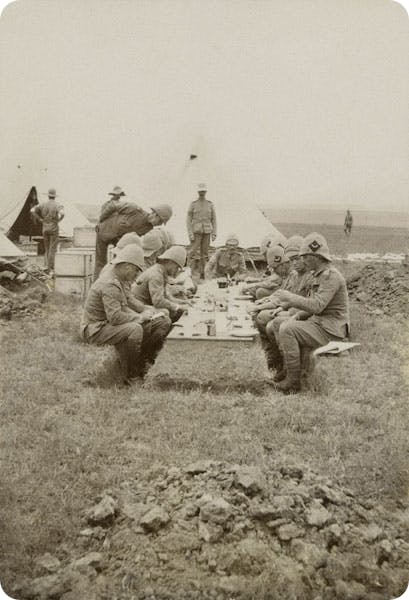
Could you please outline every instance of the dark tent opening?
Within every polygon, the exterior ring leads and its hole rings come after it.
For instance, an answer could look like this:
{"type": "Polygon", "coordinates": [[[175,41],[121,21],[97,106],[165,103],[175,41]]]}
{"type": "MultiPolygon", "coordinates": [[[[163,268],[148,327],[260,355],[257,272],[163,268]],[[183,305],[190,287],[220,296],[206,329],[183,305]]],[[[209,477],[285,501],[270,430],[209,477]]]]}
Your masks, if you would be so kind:
{"type": "Polygon", "coordinates": [[[42,230],[41,223],[35,221],[30,212],[31,208],[38,204],[37,191],[34,185],[30,190],[30,191],[20,212],[17,218],[11,227],[7,235],[10,240],[18,243],[20,235],[29,237],[38,236],[42,236],[42,230]]]}

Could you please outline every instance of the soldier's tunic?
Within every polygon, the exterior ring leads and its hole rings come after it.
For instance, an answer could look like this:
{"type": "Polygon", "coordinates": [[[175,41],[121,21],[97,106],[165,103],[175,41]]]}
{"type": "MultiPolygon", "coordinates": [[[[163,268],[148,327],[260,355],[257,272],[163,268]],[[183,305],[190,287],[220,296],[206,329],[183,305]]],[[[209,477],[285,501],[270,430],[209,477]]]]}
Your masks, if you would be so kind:
{"type": "Polygon", "coordinates": [[[229,276],[232,277],[238,274],[244,274],[246,271],[246,266],[243,251],[239,249],[219,248],[213,255],[207,265],[205,272],[206,278],[221,277],[229,276]]]}
{"type": "Polygon", "coordinates": [[[187,215],[187,228],[189,239],[193,238],[189,254],[192,270],[195,271],[199,270],[203,276],[205,265],[208,259],[208,255],[211,235],[216,237],[217,233],[217,228],[216,215],[213,203],[205,198],[204,199],[198,198],[190,204],[187,215]]]}
{"type": "Polygon", "coordinates": [[[93,284],[86,300],[81,322],[81,335],[84,341],[97,345],[114,345],[120,358],[127,364],[127,375],[143,375],[153,363],[162,346],[171,326],[170,319],[165,316],[153,321],[146,321],[142,323],[138,312],[142,312],[145,306],[133,300],[130,296],[128,286],[121,282],[114,274],[106,280],[100,278],[93,284]]]}
{"type": "Polygon", "coordinates": [[[170,300],[167,296],[166,290],[168,285],[168,279],[165,271],[163,265],[157,263],[142,273],[137,279],[135,283],[132,287],[132,292],[136,300],[142,302],[143,304],[153,306],[158,309],[165,309],[169,311],[171,318],[180,310],[180,306],[170,300]]]}
{"type": "Polygon", "coordinates": [[[304,316],[311,315],[305,320],[286,319],[283,323],[279,319],[275,319],[267,325],[267,334],[271,341],[275,340],[281,350],[287,370],[300,371],[300,352],[302,347],[307,347],[312,349],[325,345],[330,341],[343,339],[349,333],[349,318],[348,295],[345,279],[334,266],[323,265],[320,269],[314,272],[309,295],[305,298],[299,295],[291,294],[289,302],[291,306],[303,312],[304,316]]]}
{"type": "Polygon", "coordinates": [[[42,222],[42,231],[45,253],[45,264],[48,269],[54,269],[55,255],[57,250],[59,235],[59,228],[58,223],[63,217],[63,207],[56,203],[55,199],[50,198],[49,200],[34,207],[33,212],[42,222]]]}
{"type": "Polygon", "coordinates": [[[141,236],[150,231],[153,227],[148,218],[149,214],[141,208],[135,204],[127,202],[119,202],[117,206],[111,204],[104,213],[104,219],[97,224],[96,229],[97,234],[96,239],[96,248],[95,263],[94,280],[97,278],[102,268],[107,262],[107,251],[109,244],[116,244],[125,233],[134,232],[141,236]]]}

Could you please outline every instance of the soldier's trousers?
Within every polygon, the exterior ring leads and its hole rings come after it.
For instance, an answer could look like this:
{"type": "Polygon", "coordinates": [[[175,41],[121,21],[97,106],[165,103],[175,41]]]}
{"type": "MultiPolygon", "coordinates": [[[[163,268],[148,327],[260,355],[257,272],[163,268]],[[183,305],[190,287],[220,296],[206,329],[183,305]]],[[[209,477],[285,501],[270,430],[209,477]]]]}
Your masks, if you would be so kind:
{"type": "Polygon", "coordinates": [[[43,238],[45,253],[45,265],[47,269],[54,270],[55,259],[55,255],[57,251],[57,249],[59,238],[58,232],[51,232],[43,231],[43,238]]]}
{"type": "Polygon", "coordinates": [[[308,319],[305,321],[298,321],[293,319],[289,319],[283,316],[279,316],[267,325],[267,334],[270,340],[272,336],[275,338],[276,345],[281,351],[287,372],[295,372],[299,373],[301,369],[301,352],[302,348],[306,347],[312,350],[327,344],[330,340],[338,340],[342,339],[327,332],[317,323],[312,322],[308,319]]]}
{"type": "Polygon", "coordinates": [[[194,274],[199,273],[202,277],[204,274],[205,266],[208,260],[209,249],[210,243],[210,233],[194,233],[194,237],[189,253],[189,261],[193,275],[194,274]]]}

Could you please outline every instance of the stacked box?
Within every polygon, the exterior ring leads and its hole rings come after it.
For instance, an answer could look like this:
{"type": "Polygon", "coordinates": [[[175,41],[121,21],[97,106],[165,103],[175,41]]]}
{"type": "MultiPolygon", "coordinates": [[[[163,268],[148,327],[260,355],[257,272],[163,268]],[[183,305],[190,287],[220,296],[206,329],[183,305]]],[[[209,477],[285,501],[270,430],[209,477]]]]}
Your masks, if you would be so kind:
{"type": "Polygon", "coordinates": [[[74,246],[79,247],[91,248],[95,248],[96,242],[96,237],[95,224],[87,227],[74,227],[74,246]]]}
{"type": "Polygon", "coordinates": [[[85,298],[91,286],[95,260],[94,256],[91,252],[79,251],[81,252],[65,251],[55,255],[55,291],[81,299],[85,298]]]}

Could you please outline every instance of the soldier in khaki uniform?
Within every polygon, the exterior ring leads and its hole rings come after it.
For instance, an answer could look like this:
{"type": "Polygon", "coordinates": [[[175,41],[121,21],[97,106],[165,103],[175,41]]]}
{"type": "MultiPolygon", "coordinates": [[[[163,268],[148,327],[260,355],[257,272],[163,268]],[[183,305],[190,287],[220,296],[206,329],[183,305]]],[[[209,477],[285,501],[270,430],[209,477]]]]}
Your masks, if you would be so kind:
{"type": "Polygon", "coordinates": [[[34,217],[42,223],[42,231],[45,253],[45,266],[47,271],[50,272],[54,271],[55,256],[57,249],[59,237],[59,223],[64,217],[64,210],[62,206],[57,204],[55,200],[57,196],[55,188],[48,189],[48,201],[42,203],[32,208],[31,211],[34,217]]]}
{"type": "Polygon", "coordinates": [[[112,197],[102,205],[99,220],[101,222],[104,220],[113,212],[119,207],[119,203],[122,197],[126,196],[125,192],[124,192],[120,186],[115,186],[112,191],[108,195],[112,197]]]}
{"type": "Polygon", "coordinates": [[[339,271],[331,265],[331,259],[327,242],[323,236],[317,233],[312,233],[306,237],[300,250],[300,254],[305,262],[307,269],[313,271],[311,289],[308,298],[285,290],[278,291],[277,296],[283,309],[293,308],[297,309],[297,313],[290,318],[282,321],[275,319],[269,323],[266,330],[272,349],[282,361],[283,369],[276,375],[277,389],[286,393],[294,392],[300,390],[301,358],[301,349],[306,347],[312,350],[326,344],[332,340],[341,340],[347,336],[349,331],[349,316],[348,295],[345,279],[339,271]]]}
{"type": "Polygon", "coordinates": [[[227,239],[224,247],[218,249],[213,255],[207,265],[205,271],[205,276],[207,280],[215,277],[227,277],[235,279],[238,279],[246,273],[246,267],[243,250],[239,248],[239,239],[235,234],[231,234],[227,239]]]}
{"type": "Polygon", "coordinates": [[[152,306],[160,310],[165,309],[169,314],[172,322],[176,322],[182,315],[189,303],[182,300],[169,299],[168,293],[169,279],[174,277],[184,268],[186,260],[186,249],[180,246],[173,246],[158,257],[156,264],[150,267],[143,273],[139,276],[134,285],[132,291],[135,299],[146,305],[152,306]]]}
{"type": "Polygon", "coordinates": [[[130,297],[129,285],[144,268],[144,259],[142,249],[134,244],[128,246],[121,250],[113,261],[113,272],[107,280],[100,278],[92,286],[86,300],[81,322],[81,334],[84,341],[97,345],[114,345],[120,359],[124,382],[129,384],[136,380],[141,380],[154,362],[170,330],[171,324],[169,318],[163,314],[158,314],[150,308],[130,297]]]}
{"type": "MultiPolygon", "coordinates": [[[[255,324],[260,334],[260,340],[267,359],[267,365],[269,369],[276,369],[277,365],[277,358],[276,353],[271,350],[271,345],[267,336],[266,328],[269,322],[273,319],[278,319],[283,320],[291,316],[291,311],[283,311],[276,290],[269,296],[256,301],[252,313],[254,317],[255,324]]],[[[280,289],[289,291],[306,297],[310,288],[311,278],[311,272],[307,270],[306,266],[299,253],[303,239],[301,236],[293,236],[287,241],[284,252],[285,256],[289,258],[290,264],[290,270],[287,276],[282,282],[280,289]]]]}
{"type": "Polygon", "coordinates": [[[198,198],[190,204],[187,216],[187,228],[189,239],[191,243],[189,262],[193,276],[204,278],[205,268],[208,258],[210,240],[215,241],[217,234],[216,214],[213,203],[206,198],[207,188],[205,184],[199,184],[198,189],[198,198]]]}

